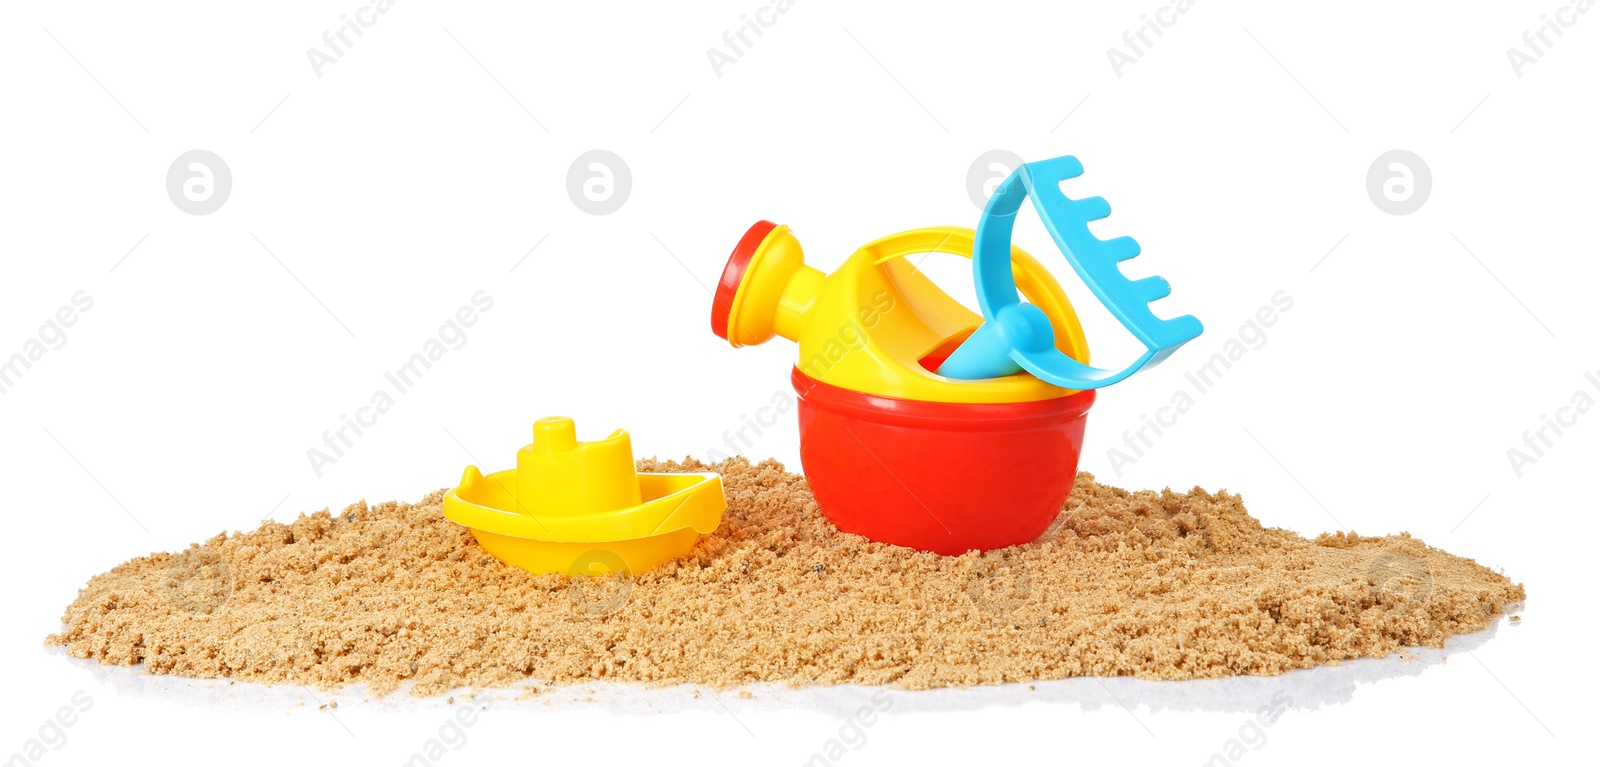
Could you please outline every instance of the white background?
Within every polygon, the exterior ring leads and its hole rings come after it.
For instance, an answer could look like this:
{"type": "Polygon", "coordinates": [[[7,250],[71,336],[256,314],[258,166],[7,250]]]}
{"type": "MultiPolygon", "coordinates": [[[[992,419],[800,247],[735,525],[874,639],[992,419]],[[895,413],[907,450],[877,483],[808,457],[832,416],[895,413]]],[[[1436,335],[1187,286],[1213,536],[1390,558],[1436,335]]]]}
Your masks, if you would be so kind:
{"type": "MultiPolygon", "coordinates": [[[[704,456],[788,383],[791,343],[733,351],[708,331],[709,292],[734,241],[759,217],[793,225],[816,266],[830,270],[866,240],[914,226],[976,223],[965,177],[976,156],[998,148],[1032,159],[1075,153],[1088,169],[1070,192],[1105,195],[1117,210],[1096,232],[1137,236],[1146,252],[1128,271],[1168,277],[1175,293],[1158,311],[1199,315],[1208,332],[1165,365],[1102,393],[1092,415],[1083,467],[1124,487],[1224,488],[1241,493],[1260,520],[1300,532],[1411,533],[1527,584],[1525,617],[1415,662],[1374,662],[1237,684],[1074,683],[894,697],[894,707],[839,764],[980,760],[1024,750],[1048,762],[1204,763],[1280,690],[1297,701],[1243,763],[1484,762],[1592,752],[1594,493],[1600,414],[1589,412],[1518,478],[1506,452],[1587,384],[1600,365],[1594,309],[1595,89],[1600,12],[1588,12],[1518,78],[1505,53],[1562,2],[1286,4],[1200,0],[1118,77],[1105,53],[1163,4],[850,4],[801,0],[718,77],[705,55],[764,0],[679,3],[445,4],[400,0],[319,79],[305,54],[363,0],[335,3],[9,3],[0,14],[4,199],[0,199],[0,355],[14,354],[79,289],[95,304],[0,401],[0,452],[8,519],[3,650],[11,671],[0,711],[0,755],[8,757],[80,689],[95,701],[42,764],[103,763],[138,752],[171,762],[402,764],[451,714],[438,699],[318,709],[311,692],[183,685],[79,664],[40,644],[85,579],[131,557],[361,499],[413,499],[456,480],[467,463],[508,464],[537,416],[571,414],[588,437],[627,427],[640,455],[704,456]],[[305,455],[480,288],[495,304],[447,356],[320,479],[305,455]],[[1280,289],[1294,308],[1145,455],[1116,474],[1106,455],[1280,289]],[[163,187],[173,158],[197,147],[222,156],[234,176],[230,199],[209,216],[180,212],[163,187]],[[617,153],[632,169],[631,197],[612,215],[586,215],[566,195],[567,165],[595,147],[617,153]],[[1395,148],[1416,152],[1432,170],[1432,196],[1410,216],[1382,213],[1365,192],[1368,165],[1395,148]]],[[[548,705],[499,702],[442,762],[805,763],[872,692],[723,694],[715,705],[672,690],[647,699],[663,716],[637,716],[639,692],[614,688],[548,705]]],[[[1035,222],[1017,240],[1055,268],[1079,306],[1099,362],[1130,358],[1138,349],[1081,288],[1035,222]]],[[[798,467],[795,426],[786,422],[743,450],[798,467]]],[[[949,285],[966,279],[960,264],[926,263],[949,285]]]]}

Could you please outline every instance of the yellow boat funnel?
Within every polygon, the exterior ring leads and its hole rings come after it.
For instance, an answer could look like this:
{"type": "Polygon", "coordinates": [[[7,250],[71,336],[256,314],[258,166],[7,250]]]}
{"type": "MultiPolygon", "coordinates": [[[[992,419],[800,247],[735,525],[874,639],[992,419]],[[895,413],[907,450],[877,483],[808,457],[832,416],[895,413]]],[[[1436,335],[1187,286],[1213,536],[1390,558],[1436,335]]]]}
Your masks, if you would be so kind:
{"type": "MultiPolygon", "coordinates": [[[[1069,396],[1077,392],[1050,385],[1027,373],[980,380],[951,379],[934,372],[947,356],[984,322],[980,315],[962,305],[915,268],[907,256],[930,252],[971,257],[975,231],[958,227],[938,227],[901,232],[864,245],[831,274],[807,265],[800,244],[789,227],[762,220],[749,229],[731,253],[714,295],[711,319],[712,331],[735,347],[757,345],[779,336],[799,343],[798,369],[810,378],[854,391],[902,399],[966,403],[1026,402],[1069,396]]],[[[1059,284],[1037,260],[1015,245],[1010,253],[1018,290],[1045,313],[1052,325],[1058,350],[1087,365],[1088,348],[1079,320],[1059,284]]]]}
{"type": "Polygon", "coordinates": [[[640,505],[641,496],[628,433],[619,429],[602,441],[577,442],[574,420],[564,417],[549,417],[537,421],[533,428],[533,443],[518,450],[515,495],[520,505],[535,514],[552,515],[572,515],[611,511],[640,505]]]}
{"type": "Polygon", "coordinates": [[[485,475],[475,466],[466,467],[460,485],[446,494],[442,508],[446,517],[470,529],[482,547],[502,562],[538,574],[592,575],[592,562],[621,563],[615,569],[639,573],[689,553],[700,536],[716,530],[726,505],[720,476],[715,473],[636,473],[629,435],[620,429],[601,441],[578,442],[574,420],[560,416],[541,419],[534,424],[532,443],[518,450],[517,468],[485,475]]]}

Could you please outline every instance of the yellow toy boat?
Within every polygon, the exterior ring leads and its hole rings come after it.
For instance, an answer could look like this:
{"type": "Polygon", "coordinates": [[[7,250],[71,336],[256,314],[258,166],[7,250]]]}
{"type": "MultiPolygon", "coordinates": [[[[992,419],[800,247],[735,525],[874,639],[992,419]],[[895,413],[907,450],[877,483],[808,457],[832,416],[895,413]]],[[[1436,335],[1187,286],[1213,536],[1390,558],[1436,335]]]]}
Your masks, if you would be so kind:
{"type": "Polygon", "coordinates": [[[503,562],[537,574],[592,575],[590,563],[620,561],[628,572],[639,573],[689,553],[700,535],[716,530],[726,503],[718,473],[636,473],[628,432],[619,429],[601,441],[578,442],[573,419],[559,416],[540,419],[533,427],[533,443],[519,449],[516,468],[485,475],[475,466],[466,467],[460,485],[444,497],[444,516],[469,528],[485,550],[503,562]]]}

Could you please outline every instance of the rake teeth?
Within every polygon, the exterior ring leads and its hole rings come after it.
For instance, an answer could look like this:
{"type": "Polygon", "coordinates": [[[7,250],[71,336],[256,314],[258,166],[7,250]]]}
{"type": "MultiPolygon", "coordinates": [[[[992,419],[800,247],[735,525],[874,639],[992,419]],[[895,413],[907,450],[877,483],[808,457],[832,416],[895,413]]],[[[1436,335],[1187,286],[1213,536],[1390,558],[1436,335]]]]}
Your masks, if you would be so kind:
{"type": "Polygon", "coordinates": [[[1085,223],[1100,220],[1109,216],[1112,211],[1110,204],[1102,197],[1096,196],[1080,200],[1072,201],[1074,211],[1085,223]]]}
{"type": "Polygon", "coordinates": [[[1142,252],[1141,247],[1135,239],[1129,236],[1122,236],[1107,240],[1098,241],[1102,255],[1108,258],[1114,263],[1120,263],[1138,256],[1142,252]]]}
{"type": "Polygon", "coordinates": [[[1175,337],[1189,339],[1197,337],[1203,332],[1203,325],[1200,320],[1192,315],[1183,315],[1162,322],[1167,325],[1175,337]]]}
{"type": "Polygon", "coordinates": [[[1083,173],[1084,168],[1080,161],[1073,156],[1068,155],[1046,160],[1033,162],[1027,164],[1034,166],[1040,171],[1041,175],[1055,179],[1057,184],[1062,180],[1075,178],[1083,173]]]}
{"type": "Polygon", "coordinates": [[[1171,294],[1171,286],[1167,280],[1159,276],[1150,276],[1129,283],[1130,289],[1146,304],[1166,297],[1171,294]]]}
{"type": "MultiPolygon", "coordinates": [[[[1002,241],[1008,246],[1023,198],[1031,200],[1043,224],[1075,272],[1119,322],[1146,346],[1146,352],[1136,362],[1120,370],[1101,369],[1067,357],[1053,348],[1045,350],[1013,345],[1003,351],[1006,358],[988,367],[963,362],[961,373],[983,372],[989,377],[1015,372],[1017,365],[1050,384],[1069,389],[1095,389],[1110,385],[1162,360],[1204,330],[1198,319],[1189,315],[1164,320],[1153,313],[1149,304],[1172,295],[1169,282],[1158,274],[1131,280],[1117,265],[1141,255],[1141,245],[1130,235],[1102,239],[1088,229],[1090,223],[1108,218],[1112,210],[1110,203],[1098,195],[1075,200],[1064,192],[1060,182],[1080,176],[1084,167],[1072,155],[1022,164],[1009,176],[983,210],[973,254],[975,278],[987,323],[997,321],[990,304],[1005,309],[1017,300],[1015,266],[1010,280],[1002,280],[1002,241]]],[[[957,351],[958,355],[980,336],[974,335],[957,351]]]]}

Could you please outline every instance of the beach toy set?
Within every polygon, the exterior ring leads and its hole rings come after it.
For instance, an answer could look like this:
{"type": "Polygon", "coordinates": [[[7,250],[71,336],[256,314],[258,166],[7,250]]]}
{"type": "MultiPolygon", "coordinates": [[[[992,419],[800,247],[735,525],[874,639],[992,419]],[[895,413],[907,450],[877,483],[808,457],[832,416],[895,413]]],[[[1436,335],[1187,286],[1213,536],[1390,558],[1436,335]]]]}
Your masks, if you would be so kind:
{"type": "MultiPolygon", "coordinates": [[[[800,244],[789,227],[761,220],[734,247],[714,292],[711,330],[736,348],[784,337],[798,344],[799,360],[790,375],[798,400],[801,461],[819,508],[839,529],[878,541],[949,555],[1016,545],[1037,539],[1061,511],[1075,481],[1087,415],[1098,390],[1157,364],[1203,331],[1195,317],[1156,318],[1147,305],[1171,293],[1163,277],[1127,280],[1117,265],[1141,253],[1130,237],[1100,240],[1087,227],[1111,212],[1104,198],[1069,199],[1058,184],[1083,173],[1081,163],[1069,156],[1021,165],[998,186],[973,229],[938,227],[901,232],[865,244],[829,274],[806,264],[800,244]],[[1083,328],[1060,285],[1037,259],[1010,242],[1024,200],[1030,199],[1058,249],[1099,300],[1147,349],[1120,369],[1092,367],[1083,328]],[[970,258],[980,312],[969,310],[917,270],[907,256],[945,252],[970,258]]],[[[534,441],[518,452],[516,469],[486,474],[472,466],[444,500],[444,515],[470,529],[484,549],[503,562],[537,573],[642,572],[690,552],[699,537],[717,529],[725,503],[720,477],[713,473],[636,473],[628,434],[619,430],[599,442],[579,442],[572,419],[552,416],[534,423],[534,441]]]]}
{"type": "Polygon", "coordinates": [[[1141,253],[1132,237],[1100,240],[1087,227],[1111,212],[1104,198],[1069,199],[1059,183],[1082,174],[1081,163],[1069,156],[1021,165],[995,189],[974,230],[942,226],[893,234],[862,246],[831,274],[809,266],[791,229],[763,220],[750,228],[731,253],[712,301],[711,330],[735,347],[761,344],[778,335],[797,343],[800,357],[790,377],[797,393],[802,467],[820,510],[842,530],[887,543],[952,555],[1025,543],[1039,537],[1060,512],[1075,480],[1087,415],[1096,391],[1160,362],[1203,330],[1194,316],[1157,319],[1147,305],[1171,292],[1159,275],[1129,281],[1117,265],[1141,253]],[[1082,328],[1061,287],[1037,260],[1010,241],[1024,199],[1030,199],[1062,255],[1111,313],[1147,348],[1141,356],[1119,369],[1093,368],[1082,328]],[[970,311],[915,269],[906,256],[936,252],[971,257],[980,314],[970,311]]]}

